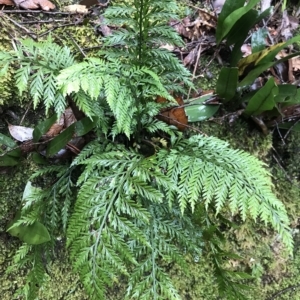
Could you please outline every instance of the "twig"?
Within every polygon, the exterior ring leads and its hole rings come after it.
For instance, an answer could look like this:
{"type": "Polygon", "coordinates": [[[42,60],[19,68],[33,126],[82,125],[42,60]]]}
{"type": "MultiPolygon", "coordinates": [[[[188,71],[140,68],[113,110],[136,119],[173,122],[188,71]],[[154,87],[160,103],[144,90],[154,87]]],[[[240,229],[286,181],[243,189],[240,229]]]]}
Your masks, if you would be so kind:
{"type": "Polygon", "coordinates": [[[55,26],[54,27],[39,35],[39,37],[41,37],[45,35],[49,34],[49,32],[51,32],[59,28],[64,27],[72,26],[77,25],[82,23],[83,21],[79,22],[75,22],[67,24],[66,24],[55,26]]]}
{"type": "Polygon", "coordinates": [[[55,12],[39,10],[1,10],[2,13],[13,14],[24,14],[28,13],[39,14],[41,13],[55,15],[72,15],[79,14],[81,13],[75,12],[63,12],[59,11],[55,12]]]}
{"type": "Polygon", "coordinates": [[[285,140],[282,136],[278,126],[278,124],[276,121],[276,128],[279,135],[281,139],[283,145],[286,145],[285,140]]]}
{"type": "MultiPolygon", "coordinates": [[[[199,75],[194,78],[195,79],[196,79],[203,76],[202,74],[205,72],[206,72],[206,71],[212,62],[217,56],[218,55],[219,57],[219,49],[216,49],[214,53],[214,54],[211,59],[205,67],[202,72],[203,73],[199,75]]],[[[221,63],[218,56],[218,60],[221,65],[222,65],[222,61],[221,63]]]]}
{"type": "Polygon", "coordinates": [[[72,33],[67,32],[73,43],[78,50],[83,56],[84,57],[88,56],[84,53],[84,52],[82,48],[80,46],[75,40],[71,34],[72,33]]]}
{"type": "MultiPolygon", "coordinates": [[[[287,173],[286,171],[279,161],[277,157],[273,154],[272,156],[273,158],[276,162],[285,175],[286,179],[292,184],[295,185],[295,184],[288,174],[287,173]]],[[[272,149],[277,153],[276,149],[272,146],[272,149]]]]}
{"type": "MultiPolygon", "coordinates": [[[[196,61],[193,72],[192,82],[195,78],[195,75],[196,73],[199,61],[201,55],[202,45],[200,45],[202,44],[198,45],[198,51],[196,61]]],[[[191,88],[190,86],[189,91],[187,96],[188,100],[190,98],[191,88]]]]}
{"type": "Polygon", "coordinates": [[[22,117],[19,125],[21,125],[23,122],[28,112],[30,107],[31,107],[32,101],[33,100],[31,100],[28,105],[26,110],[23,116],[22,117]]]}
{"type": "Polygon", "coordinates": [[[27,21],[19,23],[21,24],[35,24],[50,23],[55,23],[62,22],[66,22],[66,20],[56,20],[50,19],[52,20],[43,20],[27,21]]]}
{"type": "Polygon", "coordinates": [[[290,286],[278,292],[277,292],[270,297],[266,299],[268,300],[273,300],[277,297],[284,293],[288,292],[289,290],[296,291],[296,289],[300,287],[300,284],[296,285],[290,286]]]}
{"type": "Polygon", "coordinates": [[[286,134],[285,133],[284,140],[285,140],[292,129],[300,120],[298,119],[289,129],[286,134]]]}
{"type": "Polygon", "coordinates": [[[11,22],[16,26],[22,29],[23,30],[35,40],[37,39],[36,35],[34,33],[30,31],[25,27],[21,25],[17,22],[5,14],[2,13],[3,11],[0,12],[0,17],[8,19],[11,22]]]}
{"type": "MultiPolygon", "coordinates": [[[[181,122],[180,122],[177,120],[165,115],[159,113],[158,115],[163,117],[164,118],[170,119],[171,121],[183,126],[197,132],[198,133],[202,134],[200,135],[209,136],[195,127],[185,124],[184,124],[181,122]]],[[[174,126],[176,126],[175,124],[174,126]]]]}

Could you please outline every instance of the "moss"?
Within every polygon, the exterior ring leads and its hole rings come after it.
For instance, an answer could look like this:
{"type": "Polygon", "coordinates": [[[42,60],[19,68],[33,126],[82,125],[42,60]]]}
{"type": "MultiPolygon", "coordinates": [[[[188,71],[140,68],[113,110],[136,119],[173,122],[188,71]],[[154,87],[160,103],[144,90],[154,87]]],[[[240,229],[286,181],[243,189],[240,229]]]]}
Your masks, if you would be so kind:
{"type": "Polygon", "coordinates": [[[49,279],[47,283],[43,287],[40,291],[39,298],[45,300],[62,299],[66,300],[70,299],[75,300],[84,300],[88,299],[88,298],[84,291],[81,283],[79,278],[72,270],[68,261],[66,257],[62,257],[61,259],[55,261],[47,266],[47,271],[49,279]]]}
{"type": "Polygon", "coordinates": [[[212,267],[204,256],[196,260],[190,257],[185,258],[188,262],[188,269],[185,273],[175,265],[169,272],[172,278],[173,283],[178,290],[183,299],[194,299],[196,300],[217,299],[218,295],[216,282],[212,271],[212,267]]]}
{"type": "MultiPolygon", "coordinates": [[[[14,93],[14,89],[13,84],[14,84],[13,77],[13,69],[9,67],[7,72],[4,76],[0,76],[0,96],[1,94],[0,101],[0,106],[6,104],[7,104],[12,101],[14,93]]],[[[7,52],[11,50],[12,50],[12,46],[10,37],[5,31],[1,31],[0,36],[1,43],[0,44],[0,51],[4,51],[7,52]]]]}

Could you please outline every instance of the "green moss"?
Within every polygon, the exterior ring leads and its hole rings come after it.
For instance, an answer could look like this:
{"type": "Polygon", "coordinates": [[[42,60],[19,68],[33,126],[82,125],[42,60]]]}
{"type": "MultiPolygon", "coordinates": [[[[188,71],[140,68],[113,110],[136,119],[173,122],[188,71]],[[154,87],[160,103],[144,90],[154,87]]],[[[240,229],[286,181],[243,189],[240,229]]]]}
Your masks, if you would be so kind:
{"type": "Polygon", "coordinates": [[[70,299],[75,300],[84,300],[88,299],[88,298],[84,291],[79,278],[76,274],[73,273],[69,263],[66,257],[62,257],[61,259],[55,261],[47,266],[47,271],[49,278],[48,282],[44,286],[40,291],[39,298],[45,300],[62,299],[66,300],[70,299]]]}

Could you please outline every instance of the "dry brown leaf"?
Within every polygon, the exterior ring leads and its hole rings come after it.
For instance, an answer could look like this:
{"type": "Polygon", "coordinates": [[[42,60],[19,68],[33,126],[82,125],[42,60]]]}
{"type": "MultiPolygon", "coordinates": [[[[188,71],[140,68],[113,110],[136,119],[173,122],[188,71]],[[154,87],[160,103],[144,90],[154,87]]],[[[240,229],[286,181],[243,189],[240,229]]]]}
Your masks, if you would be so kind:
{"type": "Polygon", "coordinates": [[[61,132],[64,127],[64,123],[65,123],[64,119],[64,115],[61,115],[60,119],[55,122],[50,128],[46,134],[47,137],[53,137],[57,135],[61,132]]]}
{"type": "Polygon", "coordinates": [[[55,9],[55,5],[51,2],[47,0],[14,0],[16,6],[26,9],[38,9],[40,8],[45,11],[49,11],[50,10],[55,9]]]}
{"type": "Polygon", "coordinates": [[[64,127],[67,128],[71,125],[77,121],[71,108],[69,107],[65,110],[64,115],[64,127]]]}
{"type": "Polygon", "coordinates": [[[192,65],[196,62],[198,49],[197,48],[196,46],[195,48],[190,51],[188,55],[184,58],[183,62],[184,66],[192,65]]]}
{"type": "Polygon", "coordinates": [[[0,0],[0,4],[2,5],[6,5],[13,6],[15,5],[13,1],[11,0],[0,0]]]}

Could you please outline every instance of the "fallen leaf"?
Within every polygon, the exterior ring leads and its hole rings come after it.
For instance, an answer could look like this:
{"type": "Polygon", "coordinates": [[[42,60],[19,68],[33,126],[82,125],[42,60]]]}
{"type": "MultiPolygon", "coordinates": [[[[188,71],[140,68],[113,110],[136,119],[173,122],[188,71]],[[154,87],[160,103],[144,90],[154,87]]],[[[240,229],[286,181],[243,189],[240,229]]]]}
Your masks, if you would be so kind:
{"type": "MultiPolygon", "coordinates": [[[[178,130],[183,131],[187,128],[188,120],[184,108],[184,102],[181,97],[175,97],[175,99],[180,106],[176,107],[172,107],[164,109],[163,109],[157,117],[160,120],[167,123],[167,124],[177,126],[178,130]]],[[[155,99],[157,103],[165,103],[167,100],[164,98],[159,96],[155,99]]]]}
{"type": "Polygon", "coordinates": [[[37,9],[41,8],[42,10],[47,11],[54,9],[55,9],[55,5],[51,2],[47,0],[14,0],[15,5],[22,8],[27,9],[37,9]]]}
{"type": "Polygon", "coordinates": [[[76,4],[72,4],[74,5],[69,5],[64,7],[64,11],[68,12],[77,13],[81,13],[85,14],[88,13],[88,10],[86,6],[84,5],[76,4]]]}
{"type": "Polygon", "coordinates": [[[252,50],[251,45],[247,44],[243,44],[241,47],[241,52],[243,53],[243,57],[245,57],[251,54],[252,54],[252,50]]]}
{"type": "Polygon", "coordinates": [[[13,1],[11,0],[0,0],[0,4],[2,5],[6,5],[13,6],[15,5],[13,1]]]}
{"type": "Polygon", "coordinates": [[[55,122],[50,128],[46,134],[47,137],[53,137],[57,135],[61,132],[64,127],[65,120],[64,119],[64,115],[61,115],[60,119],[55,122]]]}
{"type": "Polygon", "coordinates": [[[69,126],[77,121],[71,108],[69,107],[67,108],[66,109],[64,113],[64,126],[65,128],[69,127],[69,126]]]}
{"type": "Polygon", "coordinates": [[[35,129],[31,128],[22,126],[17,126],[10,124],[8,126],[11,136],[18,141],[22,142],[30,140],[34,139],[33,138],[33,130],[35,129]]]}

